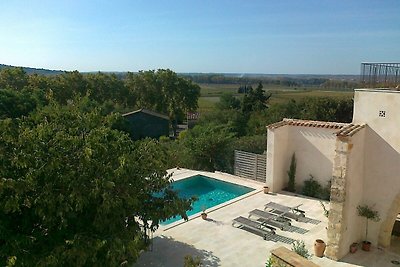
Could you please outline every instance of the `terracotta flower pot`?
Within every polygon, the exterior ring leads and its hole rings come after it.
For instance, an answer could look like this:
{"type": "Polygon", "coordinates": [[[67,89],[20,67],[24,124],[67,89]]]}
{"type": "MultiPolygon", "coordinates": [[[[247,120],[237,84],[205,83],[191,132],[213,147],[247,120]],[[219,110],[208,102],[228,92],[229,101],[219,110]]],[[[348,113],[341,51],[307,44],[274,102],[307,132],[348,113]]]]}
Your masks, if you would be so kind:
{"type": "Polygon", "coordinates": [[[269,187],[268,186],[264,186],[263,189],[265,194],[268,194],[269,192],[269,187]]]}
{"type": "Polygon", "coordinates": [[[350,253],[355,253],[357,251],[358,247],[358,243],[352,243],[350,246],[350,253]]]}
{"type": "Polygon", "coordinates": [[[367,241],[363,241],[362,244],[362,250],[366,251],[370,251],[371,246],[371,242],[367,241]]]}
{"type": "Polygon", "coordinates": [[[314,252],[315,256],[319,257],[323,257],[326,246],[326,245],[323,240],[319,239],[317,239],[314,244],[314,252]]]}

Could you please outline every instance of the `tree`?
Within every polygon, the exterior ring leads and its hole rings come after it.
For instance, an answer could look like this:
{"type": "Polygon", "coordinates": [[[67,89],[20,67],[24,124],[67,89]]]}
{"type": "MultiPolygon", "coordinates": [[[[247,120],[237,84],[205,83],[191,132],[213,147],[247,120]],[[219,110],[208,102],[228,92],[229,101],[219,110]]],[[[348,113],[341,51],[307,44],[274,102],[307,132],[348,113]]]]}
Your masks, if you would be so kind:
{"type": "Polygon", "coordinates": [[[51,81],[51,88],[53,92],[53,96],[56,101],[62,104],[68,103],[68,100],[72,100],[76,95],[85,96],[88,92],[88,85],[87,81],[83,75],[77,71],[73,71],[71,72],[66,72],[60,75],[55,76],[51,81]]]}
{"type": "Polygon", "coordinates": [[[20,67],[13,67],[11,68],[6,68],[1,70],[0,73],[0,89],[7,89],[5,88],[16,90],[22,90],[28,83],[28,77],[25,71],[20,67]]]}
{"type": "Polygon", "coordinates": [[[296,160],[295,153],[293,153],[291,159],[291,161],[289,169],[287,172],[288,176],[288,186],[287,190],[291,192],[295,192],[296,188],[295,180],[296,172],[297,161],[296,160]]]}
{"type": "Polygon", "coordinates": [[[27,115],[36,108],[36,106],[38,103],[34,97],[35,95],[30,92],[25,91],[25,90],[21,92],[10,89],[0,90],[0,119],[12,118],[16,118],[27,115]]]}
{"type": "Polygon", "coordinates": [[[238,93],[241,94],[243,93],[246,94],[251,90],[253,90],[251,85],[241,85],[238,90],[238,93]]]}
{"type": "Polygon", "coordinates": [[[379,212],[373,209],[374,208],[367,205],[358,205],[357,208],[358,215],[362,217],[366,218],[366,236],[364,241],[365,243],[369,243],[368,238],[368,221],[371,220],[375,222],[378,222],[380,219],[379,212]]]}
{"type": "Polygon", "coordinates": [[[48,77],[43,75],[39,75],[35,73],[28,76],[28,85],[29,89],[34,90],[39,90],[48,91],[50,88],[51,90],[51,78],[48,77]]]}
{"type": "Polygon", "coordinates": [[[249,93],[244,96],[242,103],[242,109],[243,113],[249,113],[253,111],[260,111],[268,107],[267,106],[266,104],[269,99],[272,95],[265,95],[265,91],[263,90],[263,86],[261,82],[260,81],[256,89],[249,88],[251,89],[247,92],[249,93]]]}
{"type": "Polygon", "coordinates": [[[100,110],[91,108],[87,99],[70,101],[65,107],[53,103],[41,110],[23,119],[10,119],[0,120],[0,204],[0,265],[37,266],[116,266],[133,262],[146,245],[148,228],[153,231],[157,228],[160,221],[175,215],[180,215],[187,219],[185,212],[190,208],[191,200],[179,199],[176,193],[171,190],[169,178],[166,174],[163,155],[155,141],[148,140],[134,143],[127,135],[111,128],[117,114],[102,117],[100,110]]]}
{"type": "Polygon", "coordinates": [[[229,131],[231,133],[236,136],[242,136],[246,134],[246,118],[240,111],[231,109],[229,110],[217,110],[219,109],[206,113],[198,120],[197,124],[204,126],[208,124],[220,125],[224,125],[229,131]]]}
{"type": "Polygon", "coordinates": [[[221,110],[227,110],[231,109],[238,110],[240,109],[240,100],[236,98],[233,94],[229,93],[225,93],[220,96],[220,100],[219,101],[216,105],[217,108],[221,110]]]}
{"type": "Polygon", "coordinates": [[[191,160],[191,168],[206,170],[212,171],[217,170],[225,170],[229,165],[229,145],[233,139],[233,134],[229,132],[228,128],[223,125],[208,124],[203,126],[199,125],[188,131],[183,141],[185,146],[189,151],[191,160]]]}
{"type": "Polygon", "coordinates": [[[141,71],[137,74],[128,73],[125,83],[129,90],[133,92],[137,100],[137,106],[148,109],[168,115],[171,121],[174,132],[176,134],[177,123],[183,119],[186,112],[197,110],[197,102],[200,95],[200,87],[189,80],[180,77],[174,72],[168,69],[160,69],[156,71],[141,71]]]}
{"type": "Polygon", "coordinates": [[[124,82],[120,79],[114,74],[107,74],[99,72],[95,74],[89,74],[85,77],[88,83],[88,89],[90,98],[95,100],[100,103],[103,103],[107,101],[112,102],[116,105],[118,105],[122,108],[129,107],[134,107],[135,101],[133,94],[125,87],[124,82]]]}
{"type": "Polygon", "coordinates": [[[265,133],[265,126],[282,120],[283,118],[287,118],[311,120],[331,121],[340,122],[351,122],[353,113],[353,102],[351,99],[347,99],[323,97],[309,97],[299,101],[291,100],[285,103],[273,103],[268,108],[261,111],[250,113],[247,125],[247,134],[260,134],[265,133]]]}
{"type": "Polygon", "coordinates": [[[353,104],[351,99],[347,100],[338,98],[321,97],[319,98],[313,97],[305,99],[301,104],[300,102],[301,108],[300,117],[305,119],[314,120],[328,121],[345,122],[352,122],[353,104]]]}

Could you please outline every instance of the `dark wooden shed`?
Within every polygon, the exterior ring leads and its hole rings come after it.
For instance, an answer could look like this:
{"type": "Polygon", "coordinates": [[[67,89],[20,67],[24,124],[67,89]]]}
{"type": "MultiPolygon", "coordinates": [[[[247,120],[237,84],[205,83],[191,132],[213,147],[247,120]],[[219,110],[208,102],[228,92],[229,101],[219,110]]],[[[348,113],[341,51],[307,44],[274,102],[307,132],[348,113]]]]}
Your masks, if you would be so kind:
{"type": "Polygon", "coordinates": [[[169,117],[165,115],[145,109],[142,109],[131,112],[122,115],[128,123],[128,127],[131,137],[136,140],[148,137],[153,138],[158,138],[162,136],[169,136],[169,117]]]}

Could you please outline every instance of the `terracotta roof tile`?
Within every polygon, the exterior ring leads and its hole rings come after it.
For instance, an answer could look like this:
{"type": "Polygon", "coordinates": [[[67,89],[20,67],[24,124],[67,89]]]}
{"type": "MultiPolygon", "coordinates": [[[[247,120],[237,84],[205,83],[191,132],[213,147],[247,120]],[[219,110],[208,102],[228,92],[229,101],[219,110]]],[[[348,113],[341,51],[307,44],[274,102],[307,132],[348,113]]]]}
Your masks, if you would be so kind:
{"type": "Polygon", "coordinates": [[[286,119],[286,118],[281,121],[267,126],[268,129],[275,129],[286,125],[293,126],[312,127],[316,128],[337,129],[338,131],[334,133],[338,136],[352,136],[361,129],[365,127],[365,125],[361,125],[349,123],[328,122],[320,121],[305,120],[295,119],[286,119]]]}
{"type": "Polygon", "coordinates": [[[336,129],[340,129],[348,125],[348,123],[327,122],[321,121],[304,120],[296,119],[286,119],[286,118],[281,121],[273,124],[268,125],[267,128],[272,129],[273,129],[286,125],[297,126],[310,127],[325,128],[336,129]]]}
{"type": "Polygon", "coordinates": [[[348,125],[337,132],[336,133],[337,136],[352,136],[366,126],[364,125],[366,124],[360,125],[350,124],[348,125]]]}

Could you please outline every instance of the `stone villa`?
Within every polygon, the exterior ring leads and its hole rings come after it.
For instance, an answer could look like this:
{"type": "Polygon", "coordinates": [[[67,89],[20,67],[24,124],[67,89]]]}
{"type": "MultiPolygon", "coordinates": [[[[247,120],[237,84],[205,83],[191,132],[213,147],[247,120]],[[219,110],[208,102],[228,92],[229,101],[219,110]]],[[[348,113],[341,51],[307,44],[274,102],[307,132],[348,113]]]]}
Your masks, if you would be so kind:
{"type": "Polygon", "coordinates": [[[349,247],[353,242],[362,242],[365,238],[365,218],[359,217],[357,213],[357,206],[366,204],[375,208],[379,213],[381,221],[369,223],[368,240],[375,246],[386,248],[399,240],[392,240],[392,230],[400,210],[400,91],[387,89],[356,89],[354,97],[354,113],[352,123],[340,123],[286,119],[282,121],[268,126],[267,161],[267,183],[273,192],[280,192],[287,184],[287,171],[294,152],[297,160],[296,183],[300,184],[312,174],[321,185],[326,185],[331,179],[331,197],[328,228],[328,238],[326,255],[331,258],[337,260],[342,258],[348,253],[349,247]]]}

